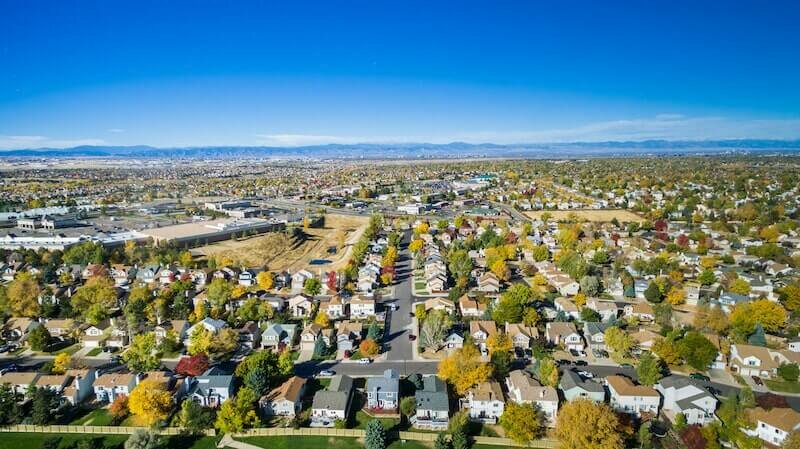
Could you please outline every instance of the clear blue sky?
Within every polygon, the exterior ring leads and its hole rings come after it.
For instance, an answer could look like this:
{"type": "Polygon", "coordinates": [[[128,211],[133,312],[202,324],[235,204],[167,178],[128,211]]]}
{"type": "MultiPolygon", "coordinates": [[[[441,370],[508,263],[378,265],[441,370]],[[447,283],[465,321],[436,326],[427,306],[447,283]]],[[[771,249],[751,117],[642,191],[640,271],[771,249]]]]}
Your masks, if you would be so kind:
{"type": "Polygon", "coordinates": [[[46,1],[0,0],[0,149],[81,144],[231,145],[422,141],[518,142],[668,139],[755,138],[800,138],[800,1],[700,1],[558,2],[304,1],[46,1]]]}

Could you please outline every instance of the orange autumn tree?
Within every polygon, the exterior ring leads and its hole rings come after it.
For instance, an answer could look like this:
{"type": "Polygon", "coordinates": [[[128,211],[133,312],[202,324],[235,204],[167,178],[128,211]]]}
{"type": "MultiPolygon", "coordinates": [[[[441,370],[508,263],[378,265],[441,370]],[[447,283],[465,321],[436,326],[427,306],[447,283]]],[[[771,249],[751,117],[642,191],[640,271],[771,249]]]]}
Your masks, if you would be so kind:
{"type": "Polygon", "coordinates": [[[478,349],[473,345],[467,344],[440,362],[439,366],[438,377],[452,385],[460,396],[465,394],[468,389],[489,379],[492,373],[492,369],[490,365],[482,361],[478,349]]]}
{"type": "Polygon", "coordinates": [[[149,426],[165,419],[169,416],[173,403],[171,394],[166,389],[164,384],[155,380],[150,380],[146,379],[140,383],[134,388],[129,397],[128,406],[131,412],[139,418],[145,424],[149,426]]]}

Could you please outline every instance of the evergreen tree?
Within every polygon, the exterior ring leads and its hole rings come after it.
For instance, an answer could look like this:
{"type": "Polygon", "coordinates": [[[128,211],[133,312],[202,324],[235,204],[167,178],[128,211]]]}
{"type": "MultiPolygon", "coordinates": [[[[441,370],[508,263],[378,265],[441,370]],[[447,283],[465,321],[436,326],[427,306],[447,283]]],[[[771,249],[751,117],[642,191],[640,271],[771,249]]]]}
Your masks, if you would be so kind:
{"type": "Polygon", "coordinates": [[[755,327],[754,332],[748,339],[748,343],[752,345],[757,346],[766,347],[767,342],[765,333],[763,328],[761,324],[757,323],[755,327]]]}
{"type": "Polygon", "coordinates": [[[374,419],[367,424],[365,431],[365,449],[385,449],[387,445],[386,431],[381,421],[374,419]]]}

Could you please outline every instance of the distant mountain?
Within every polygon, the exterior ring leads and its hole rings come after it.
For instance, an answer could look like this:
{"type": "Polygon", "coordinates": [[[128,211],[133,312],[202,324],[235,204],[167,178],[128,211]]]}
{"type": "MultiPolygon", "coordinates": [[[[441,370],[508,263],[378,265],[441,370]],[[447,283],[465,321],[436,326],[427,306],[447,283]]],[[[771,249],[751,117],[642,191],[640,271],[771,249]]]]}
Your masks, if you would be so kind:
{"type": "Polygon", "coordinates": [[[230,158],[304,158],[359,159],[448,158],[473,157],[517,157],[540,158],[567,157],[604,157],[640,155],[715,154],[735,152],[785,152],[794,153],[800,150],[800,140],[755,140],[680,141],[655,140],[624,142],[619,141],[528,144],[497,144],[487,143],[473,144],[461,142],[442,144],[418,143],[384,144],[371,143],[353,144],[334,144],[293,147],[229,146],[162,148],[147,146],[79,146],[65,149],[43,148],[0,151],[0,158],[61,158],[74,157],[123,158],[203,158],[215,159],[230,158]]]}

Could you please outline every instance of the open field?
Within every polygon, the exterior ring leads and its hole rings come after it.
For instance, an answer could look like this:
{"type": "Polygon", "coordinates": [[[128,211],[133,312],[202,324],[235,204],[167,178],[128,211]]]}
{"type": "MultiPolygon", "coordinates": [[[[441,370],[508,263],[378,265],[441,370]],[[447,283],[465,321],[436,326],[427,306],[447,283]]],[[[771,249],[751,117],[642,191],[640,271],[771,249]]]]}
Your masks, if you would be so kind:
{"type": "Polygon", "coordinates": [[[324,227],[306,229],[302,237],[294,237],[289,233],[280,232],[220,242],[194,249],[192,253],[197,256],[213,257],[235,265],[252,266],[267,266],[270,271],[289,270],[293,272],[303,269],[308,269],[313,272],[322,269],[326,270],[343,268],[348,261],[351,246],[358,240],[368,224],[369,217],[331,214],[325,214],[324,227]],[[330,260],[329,264],[311,265],[310,262],[316,259],[330,260]],[[327,254],[330,247],[337,248],[336,254],[327,254]]]}
{"type": "Polygon", "coordinates": [[[551,215],[551,220],[558,221],[567,220],[569,217],[576,216],[580,219],[592,222],[610,222],[615,216],[620,223],[642,221],[643,218],[630,211],[621,209],[591,209],[579,210],[545,210],[524,212],[525,215],[533,219],[539,219],[543,214],[547,213],[551,215]]]}

